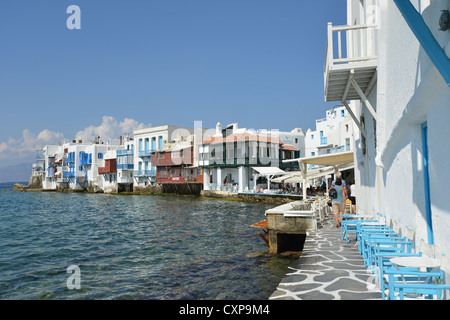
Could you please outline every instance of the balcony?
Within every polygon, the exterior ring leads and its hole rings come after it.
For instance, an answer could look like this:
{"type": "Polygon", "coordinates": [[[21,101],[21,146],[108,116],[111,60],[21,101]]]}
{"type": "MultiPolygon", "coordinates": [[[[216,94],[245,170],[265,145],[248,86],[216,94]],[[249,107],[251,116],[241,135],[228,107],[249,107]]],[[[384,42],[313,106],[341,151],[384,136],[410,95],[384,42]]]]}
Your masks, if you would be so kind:
{"type": "Polygon", "coordinates": [[[81,156],[80,164],[83,165],[91,165],[92,163],[92,155],[91,153],[87,154],[89,153],[82,153],[81,156]]]}
{"type": "Polygon", "coordinates": [[[117,164],[117,169],[120,170],[134,170],[134,164],[117,164]]]}
{"type": "Polygon", "coordinates": [[[63,175],[64,178],[71,178],[75,177],[75,172],[70,172],[71,171],[67,172],[64,172],[63,175]]]}
{"type": "Polygon", "coordinates": [[[154,169],[150,170],[135,170],[134,175],[134,176],[139,177],[156,177],[156,170],[154,169]]]}
{"type": "Polygon", "coordinates": [[[116,151],[117,152],[117,156],[126,156],[130,155],[133,156],[134,154],[134,150],[132,149],[121,149],[116,151]]]}
{"type": "Polygon", "coordinates": [[[152,152],[155,152],[155,150],[149,149],[151,150],[146,149],[148,150],[142,150],[138,151],[139,158],[140,157],[142,158],[146,157],[150,157],[152,156],[152,152]]]}
{"type": "Polygon", "coordinates": [[[101,174],[112,173],[116,173],[117,171],[116,159],[108,159],[106,160],[105,161],[105,166],[103,167],[98,167],[98,173],[101,174]]]}
{"type": "Polygon", "coordinates": [[[325,101],[335,101],[358,100],[363,99],[363,95],[367,96],[374,85],[376,80],[377,58],[375,44],[375,25],[332,26],[332,24],[328,22],[327,35],[327,47],[324,71],[324,83],[325,101]]]}

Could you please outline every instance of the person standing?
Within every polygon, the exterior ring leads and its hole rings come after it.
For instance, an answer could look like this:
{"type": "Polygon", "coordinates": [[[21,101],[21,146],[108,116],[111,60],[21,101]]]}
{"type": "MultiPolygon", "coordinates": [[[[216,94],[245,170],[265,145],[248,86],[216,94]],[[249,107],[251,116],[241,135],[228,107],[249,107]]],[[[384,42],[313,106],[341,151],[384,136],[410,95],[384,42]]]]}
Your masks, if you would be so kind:
{"type": "Polygon", "coordinates": [[[356,187],[354,179],[353,178],[350,187],[350,193],[349,200],[351,200],[353,209],[353,213],[356,214],[356,187]]]}
{"type": "Polygon", "coordinates": [[[336,224],[336,228],[341,226],[341,221],[340,214],[343,214],[344,208],[344,204],[347,198],[346,188],[343,184],[342,179],[338,178],[334,181],[335,183],[331,187],[329,191],[330,192],[333,187],[336,191],[336,197],[332,197],[331,199],[332,203],[332,207],[335,219],[336,224]]]}

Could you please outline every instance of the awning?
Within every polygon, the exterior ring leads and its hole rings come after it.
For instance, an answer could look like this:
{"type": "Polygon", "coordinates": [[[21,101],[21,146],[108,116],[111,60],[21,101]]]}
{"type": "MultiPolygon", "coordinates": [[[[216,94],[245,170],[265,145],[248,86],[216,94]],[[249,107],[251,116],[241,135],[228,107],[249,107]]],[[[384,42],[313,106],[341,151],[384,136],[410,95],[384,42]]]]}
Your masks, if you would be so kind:
{"type": "Polygon", "coordinates": [[[341,165],[347,163],[353,163],[354,159],[354,154],[353,150],[348,152],[341,152],[329,154],[320,155],[312,157],[297,158],[295,159],[283,160],[283,162],[300,162],[304,164],[312,164],[330,166],[341,165]]]}
{"type": "Polygon", "coordinates": [[[279,175],[286,174],[286,172],[277,167],[251,167],[260,174],[263,175],[279,175]]]}
{"type": "MultiPolygon", "coordinates": [[[[306,179],[309,180],[316,179],[328,175],[333,174],[336,170],[342,171],[354,168],[354,163],[348,163],[341,165],[337,165],[336,168],[333,166],[329,166],[313,169],[307,171],[306,179]]],[[[272,182],[277,183],[303,183],[303,178],[300,170],[294,172],[286,173],[285,175],[272,179],[272,182]]]]}

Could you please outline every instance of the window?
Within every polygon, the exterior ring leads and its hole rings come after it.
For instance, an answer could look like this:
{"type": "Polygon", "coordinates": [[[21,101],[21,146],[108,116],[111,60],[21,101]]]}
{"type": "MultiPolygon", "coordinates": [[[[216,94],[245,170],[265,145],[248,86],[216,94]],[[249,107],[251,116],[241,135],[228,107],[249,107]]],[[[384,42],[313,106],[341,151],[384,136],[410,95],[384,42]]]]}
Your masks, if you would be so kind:
{"type": "Polygon", "coordinates": [[[298,138],[295,138],[295,143],[298,143],[298,138]]]}
{"type": "Polygon", "coordinates": [[[346,138],[345,141],[345,145],[346,151],[350,151],[350,138],[346,138]]]}
{"type": "Polygon", "coordinates": [[[163,148],[163,137],[161,136],[159,136],[158,139],[159,146],[159,150],[162,150],[163,148]]]}
{"type": "Polygon", "coordinates": [[[103,154],[102,153],[98,153],[98,159],[103,159],[103,154]]]}
{"type": "Polygon", "coordinates": [[[142,139],[143,138],[139,139],[139,151],[142,151],[143,149],[143,144],[142,139]]]}
{"type": "Polygon", "coordinates": [[[311,156],[315,156],[315,152],[311,152],[311,156]]]}
{"type": "Polygon", "coordinates": [[[311,134],[311,140],[315,139],[314,138],[314,134],[311,134]]]}
{"type": "Polygon", "coordinates": [[[341,112],[341,116],[344,117],[345,113],[344,109],[342,109],[341,112]]]}

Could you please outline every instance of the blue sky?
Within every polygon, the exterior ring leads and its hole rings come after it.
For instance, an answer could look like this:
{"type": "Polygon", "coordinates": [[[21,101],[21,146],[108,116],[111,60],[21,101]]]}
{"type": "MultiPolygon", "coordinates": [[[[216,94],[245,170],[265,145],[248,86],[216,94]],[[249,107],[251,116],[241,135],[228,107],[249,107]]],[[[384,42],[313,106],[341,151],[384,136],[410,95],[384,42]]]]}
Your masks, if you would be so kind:
{"type": "Polygon", "coordinates": [[[346,24],[346,0],[148,0],[144,1],[108,0],[37,0],[1,0],[0,7],[0,167],[29,158],[32,149],[41,144],[74,137],[79,133],[109,128],[115,133],[137,126],[169,124],[192,127],[194,120],[202,120],[204,128],[213,128],[218,121],[224,124],[239,122],[240,127],[290,130],[296,127],[314,128],[315,120],[324,117],[325,111],[335,103],[325,103],[323,96],[323,68],[325,56],[327,21],[337,25],[346,24]],[[73,4],[81,8],[81,30],[70,30],[66,27],[67,7],[73,4]]]}

